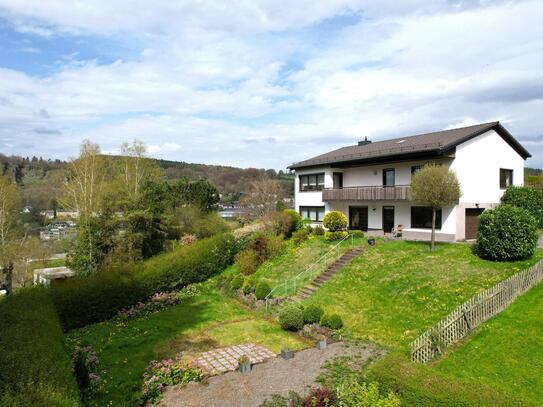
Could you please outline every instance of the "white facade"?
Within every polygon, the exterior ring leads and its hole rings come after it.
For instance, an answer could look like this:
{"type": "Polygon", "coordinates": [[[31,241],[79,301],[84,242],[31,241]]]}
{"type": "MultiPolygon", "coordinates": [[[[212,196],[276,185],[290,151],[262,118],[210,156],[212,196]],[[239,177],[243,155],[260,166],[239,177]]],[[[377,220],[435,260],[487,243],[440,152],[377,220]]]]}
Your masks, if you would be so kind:
{"type": "Polygon", "coordinates": [[[447,156],[430,159],[407,161],[391,160],[384,163],[353,166],[335,167],[331,165],[299,169],[295,171],[295,209],[300,212],[300,208],[315,207],[324,207],[325,213],[334,210],[342,211],[350,221],[352,208],[367,207],[367,229],[383,230],[383,208],[388,208],[388,226],[393,211],[394,226],[403,225],[405,238],[427,240],[430,235],[430,229],[413,227],[412,206],[421,206],[408,200],[323,200],[323,190],[300,191],[300,176],[311,174],[324,174],[324,189],[333,189],[333,173],[342,173],[343,181],[342,190],[357,187],[383,187],[383,169],[394,169],[395,177],[394,186],[407,186],[411,184],[412,166],[422,166],[430,162],[446,165],[455,172],[461,187],[462,194],[458,204],[454,207],[442,208],[441,219],[441,227],[437,232],[437,239],[445,241],[460,241],[466,238],[466,222],[466,210],[475,212],[498,205],[504,190],[500,186],[500,169],[513,171],[512,185],[523,186],[524,174],[524,158],[493,129],[456,146],[456,150],[447,156]]]}

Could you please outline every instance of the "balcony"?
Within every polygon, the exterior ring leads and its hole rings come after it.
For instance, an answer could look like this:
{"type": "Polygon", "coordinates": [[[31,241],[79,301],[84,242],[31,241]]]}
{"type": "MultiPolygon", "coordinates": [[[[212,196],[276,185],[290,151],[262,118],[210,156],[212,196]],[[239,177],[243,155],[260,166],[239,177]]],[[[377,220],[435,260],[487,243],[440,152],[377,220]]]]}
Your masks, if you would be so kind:
{"type": "Polygon", "coordinates": [[[364,186],[346,187],[339,189],[333,189],[329,188],[322,191],[322,200],[325,201],[407,201],[409,198],[410,185],[396,185],[394,186],[364,186]]]}

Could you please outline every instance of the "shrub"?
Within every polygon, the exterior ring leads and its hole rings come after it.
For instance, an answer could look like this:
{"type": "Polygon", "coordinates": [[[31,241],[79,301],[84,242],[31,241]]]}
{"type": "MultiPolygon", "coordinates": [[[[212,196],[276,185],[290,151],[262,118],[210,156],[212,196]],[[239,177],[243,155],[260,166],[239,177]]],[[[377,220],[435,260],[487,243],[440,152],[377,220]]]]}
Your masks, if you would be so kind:
{"type": "Polygon", "coordinates": [[[255,292],[255,282],[247,278],[245,278],[242,287],[242,289],[245,295],[247,295],[255,292]]]}
{"type": "Polygon", "coordinates": [[[291,215],[286,212],[282,211],[280,212],[273,212],[269,213],[264,216],[263,221],[265,225],[266,230],[270,232],[275,235],[283,235],[286,237],[290,237],[291,235],[297,228],[295,221],[291,215]]]}
{"type": "Polygon", "coordinates": [[[346,231],[326,231],[324,235],[325,240],[330,241],[334,241],[343,239],[348,236],[348,232],[346,231]]]}
{"type": "Polygon", "coordinates": [[[264,282],[260,282],[256,284],[255,291],[254,290],[255,295],[258,300],[263,300],[270,293],[271,289],[271,288],[268,283],[264,282]]]}
{"type": "Polygon", "coordinates": [[[366,375],[366,380],[379,383],[383,390],[392,391],[400,396],[403,406],[423,407],[440,406],[504,406],[525,405],[522,401],[514,399],[507,395],[485,385],[470,381],[464,381],[440,374],[430,367],[425,365],[412,363],[403,354],[389,354],[375,363],[366,375]]]}
{"type": "Polygon", "coordinates": [[[323,226],[329,230],[333,232],[343,230],[347,228],[348,221],[346,216],[342,212],[336,211],[331,211],[326,214],[323,219],[323,226]]]}
{"type": "Polygon", "coordinates": [[[238,267],[240,271],[243,275],[249,275],[255,273],[259,265],[259,255],[255,250],[251,249],[247,249],[238,253],[235,258],[235,262],[238,267]]]}
{"type": "Polygon", "coordinates": [[[477,236],[477,252],[481,257],[492,260],[507,261],[528,258],[534,253],[538,239],[538,232],[537,221],[527,210],[509,205],[502,205],[494,210],[487,210],[482,213],[480,217],[479,228],[477,236]]]}
{"type": "Polygon", "coordinates": [[[89,345],[88,347],[76,347],[72,353],[72,368],[80,390],[82,394],[86,398],[93,395],[98,388],[101,381],[101,377],[98,373],[98,366],[99,360],[96,354],[89,345]]]}
{"type": "Polygon", "coordinates": [[[356,238],[364,238],[364,234],[363,231],[359,230],[350,230],[349,229],[348,234],[351,235],[356,238]]]}
{"type": "Polygon", "coordinates": [[[247,242],[247,249],[252,249],[257,253],[258,259],[258,264],[261,264],[265,261],[279,254],[283,248],[283,240],[282,236],[276,236],[263,233],[257,233],[247,242]]]}
{"type": "Polygon", "coordinates": [[[325,388],[317,388],[311,390],[311,391],[304,401],[303,406],[306,407],[330,407],[335,405],[336,400],[336,396],[332,390],[325,388]]]}
{"type": "Polygon", "coordinates": [[[175,215],[175,220],[177,221],[178,229],[181,234],[188,234],[195,235],[199,238],[205,238],[228,231],[229,227],[226,221],[219,216],[216,212],[206,212],[194,206],[184,206],[177,209],[175,215]]]}
{"type": "Polygon", "coordinates": [[[342,319],[339,315],[335,314],[326,314],[321,317],[320,325],[335,330],[341,329],[343,327],[343,323],[342,319]]]}
{"type": "Polygon", "coordinates": [[[169,359],[158,362],[153,360],[147,368],[143,376],[143,391],[138,404],[143,407],[149,403],[154,404],[161,400],[162,394],[167,386],[188,383],[194,381],[201,381],[204,377],[201,371],[195,368],[185,365],[180,362],[175,362],[169,359]]]}
{"type": "Polygon", "coordinates": [[[282,328],[286,330],[295,331],[300,330],[303,326],[304,321],[303,317],[303,313],[301,308],[295,305],[288,305],[282,309],[279,314],[279,322],[282,328]]]}
{"type": "Polygon", "coordinates": [[[318,236],[321,236],[325,234],[325,230],[322,226],[318,225],[313,228],[313,233],[318,236]]]}
{"type": "Polygon", "coordinates": [[[180,240],[180,245],[183,246],[187,246],[197,241],[198,239],[196,235],[188,234],[186,234],[182,236],[180,240]]]}
{"type": "Polygon", "coordinates": [[[232,234],[222,234],[197,241],[191,245],[178,248],[172,252],[163,254],[150,259],[138,266],[122,267],[102,272],[89,276],[77,276],[51,288],[53,299],[64,328],[68,330],[109,319],[123,309],[145,300],[157,292],[167,292],[180,289],[189,284],[203,281],[226,268],[232,262],[235,251],[235,242],[232,234]]]}
{"type": "Polygon", "coordinates": [[[309,238],[310,232],[307,228],[303,228],[294,232],[291,239],[296,246],[300,245],[301,243],[305,241],[309,238]]]}
{"type": "Polygon", "coordinates": [[[303,319],[305,324],[319,323],[324,313],[323,309],[316,305],[311,305],[313,304],[306,306],[303,312],[303,319]]]}
{"type": "Polygon", "coordinates": [[[292,209],[285,209],[283,212],[287,214],[291,217],[294,226],[294,230],[297,230],[303,227],[303,220],[300,214],[296,211],[292,209]]]}
{"type": "Polygon", "coordinates": [[[243,286],[245,278],[244,277],[241,273],[237,273],[232,279],[230,285],[231,289],[236,290],[240,289],[243,286]]]}
{"type": "Polygon", "coordinates": [[[543,228],[543,189],[538,188],[514,186],[507,189],[501,199],[502,203],[525,209],[531,213],[536,218],[539,228],[543,228]]]}
{"type": "Polygon", "coordinates": [[[356,407],[360,406],[375,407],[400,407],[401,403],[400,398],[390,390],[386,395],[381,394],[378,383],[360,383],[356,378],[351,376],[350,378],[342,382],[337,388],[336,393],[341,406],[348,407],[356,407]]]}
{"type": "Polygon", "coordinates": [[[22,289],[0,301],[0,406],[80,406],[80,398],[76,381],[72,373],[69,356],[64,347],[64,337],[58,316],[47,289],[40,287],[22,289]]]}

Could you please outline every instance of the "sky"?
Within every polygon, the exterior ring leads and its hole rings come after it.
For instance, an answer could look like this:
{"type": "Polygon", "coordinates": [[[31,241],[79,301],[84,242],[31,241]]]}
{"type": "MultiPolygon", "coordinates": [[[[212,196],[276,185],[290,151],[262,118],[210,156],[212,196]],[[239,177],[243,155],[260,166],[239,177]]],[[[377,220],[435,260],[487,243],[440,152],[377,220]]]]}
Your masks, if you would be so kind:
{"type": "Polygon", "coordinates": [[[0,153],[65,159],[76,156],[82,139],[96,141],[105,153],[118,154],[122,141],[143,140],[151,157],[181,161],[249,167],[284,169],[288,164],[364,139],[378,140],[498,120],[534,155],[526,165],[543,168],[543,42],[543,1],[351,0],[231,0],[227,1],[193,0],[181,1],[165,0],[0,0],[0,153]]]}

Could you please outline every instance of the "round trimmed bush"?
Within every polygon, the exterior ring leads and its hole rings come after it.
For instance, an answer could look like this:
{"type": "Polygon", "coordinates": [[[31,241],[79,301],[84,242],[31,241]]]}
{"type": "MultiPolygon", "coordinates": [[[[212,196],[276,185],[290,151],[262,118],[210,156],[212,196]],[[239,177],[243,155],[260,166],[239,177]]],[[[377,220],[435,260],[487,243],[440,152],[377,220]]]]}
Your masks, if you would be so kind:
{"type": "Polygon", "coordinates": [[[536,220],[527,210],[509,205],[502,204],[494,210],[485,210],[480,216],[479,227],[477,237],[477,252],[479,256],[486,259],[502,261],[508,261],[528,258],[534,254],[538,239],[538,225],[536,220]]]}
{"type": "Polygon", "coordinates": [[[322,226],[318,225],[313,230],[313,234],[320,236],[324,235],[325,231],[325,230],[322,226]]]}
{"type": "Polygon", "coordinates": [[[302,309],[295,305],[288,305],[280,311],[279,316],[279,322],[282,328],[286,330],[292,331],[296,331],[300,330],[303,326],[304,322],[302,309]]]}
{"type": "Polygon", "coordinates": [[[237,273],[232,279],[230,283],[230,285],[231,289],[236,290],[242,288],[245,279],[243,275],[241,273],[237,273]]]}
{"type": "Polygon", "coordinates": [[[329,328],[335,330],[339,329],[343,327],[343,322],[341,317],[337,314],[324,314],[321,319],[320,324],[321,325],[329,328]]]}
{"type": "Polygon", "coordinates": [[[314,305],[308,305],[303,311],[303,319],[305,324],[319,323],[324,313],[323,309],[321,307],[314,305]]]}
{"type": "Polygon", "coordinates": [[[270,293],[271,289],[268,283],[264,282],[258,282],[256,286],[255,291],[255,295],[258,300],[263,300],[270,293]]]}
{"type": "Polygon", "coordinates": [[[336,211],[331,211],[326,214],[323,219],[323,223],[324,227],[333,232],[343,230],[347,228],[348,221],[346,216],[342,212],[336,211]]]}
{"type": "Polygon", "coordinates": [[[324,235],[325,240],[330,241],[340,240],[348,236],[348,232],[346,231],[326,231],[324,235]]]}
{"type": "Polygon", "coordinates": [[[501,199],[502,204],[507,204],[528,210],[537,220],[539,228],[543,228],[543,189],[538,188],[514,186],[507,189],[501,199]]]}

